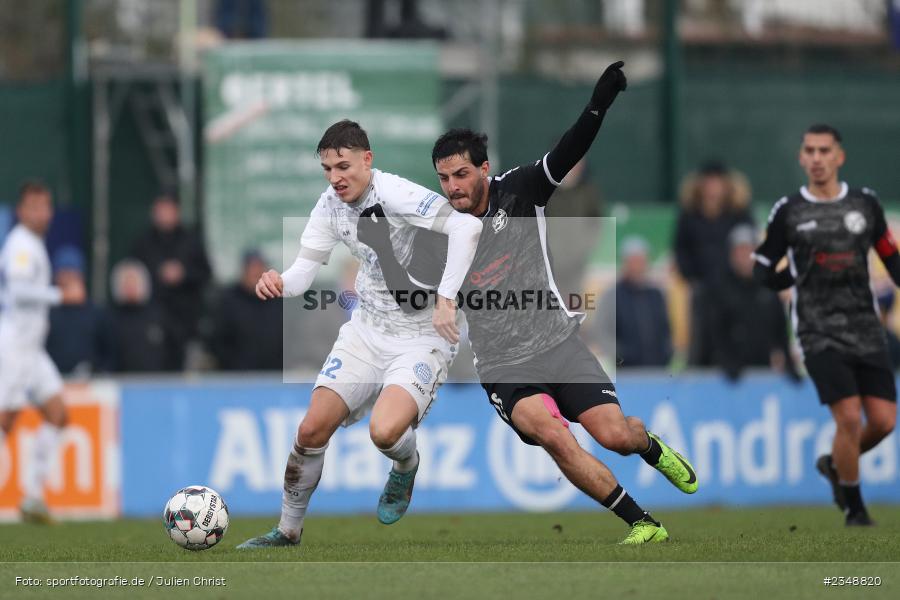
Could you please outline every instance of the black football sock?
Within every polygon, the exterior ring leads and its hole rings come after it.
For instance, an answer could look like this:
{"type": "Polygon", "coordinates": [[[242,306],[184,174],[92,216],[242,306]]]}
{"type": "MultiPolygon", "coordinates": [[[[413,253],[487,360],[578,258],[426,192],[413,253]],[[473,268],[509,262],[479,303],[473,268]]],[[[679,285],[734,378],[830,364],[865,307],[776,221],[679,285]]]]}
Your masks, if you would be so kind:
{"type": "Polygon", "coordinates": [[[659,525],[648,512],[644,511],[624,489],[621,485],[617,485],[615,489],[601,503],[629,525],[646,518],[659,525]]]}
{"type": "Polygon", "coordinates": [[[854,514],[866,511],[862,498],[859,482],[851,484],[840,482],[839,484],[844,494],[846,500],[847,510],[849,514],[854,514]]]}
{"type": "Polygon", "coordinates": [[[662,449],[658,441],[648,435],[649,447],[640,454],[644,461],[652,467],[655,467],[658,463],[662,453],[662,449]]]}

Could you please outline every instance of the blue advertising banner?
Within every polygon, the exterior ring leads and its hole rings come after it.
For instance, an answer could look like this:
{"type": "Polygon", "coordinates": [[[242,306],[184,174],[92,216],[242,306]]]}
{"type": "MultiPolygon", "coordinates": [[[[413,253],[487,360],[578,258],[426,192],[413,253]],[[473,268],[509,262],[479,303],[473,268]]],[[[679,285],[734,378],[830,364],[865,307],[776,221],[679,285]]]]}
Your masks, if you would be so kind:
{"type": "MultiPolygon", "coordinates": [[[[794,385],[777,376],[753,375],[735,386],[716,375],[619,375],[619,396],[626,412],[644,419],[649,428],[693,459],[701,485],[696,496],[683,495],[637,456],[622,457],[600,448],[578,424],[571,427],[580,443],[608,465],[626,488],[647,508],[788,503],[828,503],[831,493],[813,468],[816,457],[829,449],[834,428],[827,411],[818,404],[812,384],[794,385]]],[[[187,484],[206,484],[220,491],[235,514],[271,514],[279,511],[284,464],[310,395],[310,385],[286,385],[275,379],[223,379],[195,382],[149,383],[127,382],[121,386],[122,508],[125,515],[151,515],[160,512],[169,495],[187,484]]],[[[570,485],[542,449],[523,445],[490,406],[480,386],[459,384],[442,387],[436,404],[417,432],[421,461],[411,510],[424,512],[591,509],[598,505],[570,485]]],[[[323,476],[309,508],[314,514],[373,512],[391,465],[370,442],[365,422],[337,431],[327,450],[323,476]]],[[[867,501],[893,502],[900,498],[897,437],[892,435],[863,458],[861,467],[867,501]]]]}

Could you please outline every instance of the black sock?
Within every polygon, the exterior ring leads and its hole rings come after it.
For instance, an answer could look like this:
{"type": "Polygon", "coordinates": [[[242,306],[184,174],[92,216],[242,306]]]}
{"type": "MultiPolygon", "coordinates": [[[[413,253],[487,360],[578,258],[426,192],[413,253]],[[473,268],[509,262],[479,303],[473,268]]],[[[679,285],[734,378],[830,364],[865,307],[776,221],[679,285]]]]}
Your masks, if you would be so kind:
{"type": "Polygon", "coordinates": [[[601,502],[604,506],[612,511],[629,525],[646,518],[659,525],[648,512],[642,510],[634,500],[624,489],[621,485],[617,485],[615,489],[610,493],[608,497],[601,502]]]}
{"type": "Polygon", "coordinates": [[[655,467],[659,461],[662,451],[660,444],[653,438],[648,435],[649,445],[648,449],[644,451],[640,454],[644,461],[652,467],[655,467]]]}
{"type": "Polygon", "coordinates": [[[840,486],[844,494],[846,500],[847,508],[849,514],[855,514],[866,510],[862,499],[860,487],[858,483],[854,485],[850,484],[840,483],[840,486]]]}

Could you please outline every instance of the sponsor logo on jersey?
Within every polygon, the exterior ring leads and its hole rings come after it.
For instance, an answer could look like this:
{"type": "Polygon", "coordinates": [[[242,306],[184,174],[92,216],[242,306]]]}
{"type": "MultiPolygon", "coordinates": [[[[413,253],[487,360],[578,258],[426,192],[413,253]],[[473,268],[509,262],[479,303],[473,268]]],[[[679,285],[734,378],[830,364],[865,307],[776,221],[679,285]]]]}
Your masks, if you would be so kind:
{"type": "Polygon", "coordinates": [[[422,394],[427,396],[428,394],[424,387],[417,382],[412,380],[411,385],[422,394]]]}
{"type": "Polygon", "coordinates": [[[500,208],[497,213],[492,220],[492,227],[494,232],[497,233],[506,227],[508,223],[508,215],[504,209],[500,208]]]}
{"type": "Polygon", "coordinates": [[[416,210],[419,215],[424,216],[426,215],[433,204],[440,196],[434,192],[428,194],[425,198],[421,200],[416,210]]]}
{"type": "Polygon", "coordinates": [[[617,399],[617,395],[615,391],[610,389],[602,389],[601,393],[609,395],[617,399]]]}
{"type": "Polygon", "coordinates": [[[491,262],[483,269],[472,272],[469,276],[469,282],[473,285],[483,287],[490,285],[495,285],[504,279],[506,275],[511,269],[511,254],[507,253],[491,262]]]}
{"type": "Polygon", "coordinates": [[[801,232],[806,231],[810,231],[816,229],[818,225],[816,220],[813,220],[798,224],[796,227],[796,231],[801,232]]]}
{"type": "Polygon", "coordinates": [[[854,234],[861,234],[865,230],[867,223],[865,217],[858,211],[853,210],[847,213],[844,217],[844,224],[847,230],[854,234]]]}
{"type": "Polygon", "coordinates": [[[421,383],[426,385],[431,382],[432,375],[432,371],[428,364],[424,362],[419,362],[414,365],[413,370],[416,377],[421,383]]]}
{"type": "Polygon", "coordinates": [[[842,271],[854,265],[856,261],[856,252],[851,251],[847,252],[838,252],[834,253],[818,252],[814,255],[814,259],[817,264],[826,269],[833,272],[837,272],[842,271]]]}

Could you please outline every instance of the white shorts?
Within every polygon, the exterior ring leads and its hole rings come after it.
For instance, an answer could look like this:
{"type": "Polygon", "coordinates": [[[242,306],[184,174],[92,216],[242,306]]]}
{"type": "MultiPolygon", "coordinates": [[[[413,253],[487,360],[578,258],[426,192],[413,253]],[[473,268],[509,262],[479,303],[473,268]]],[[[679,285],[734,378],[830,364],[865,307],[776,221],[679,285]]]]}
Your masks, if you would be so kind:
{"type": "Polygon", "coordinates": [[[382,389],[389,385],[397,385],[408,391],[418,406],[417,424],[423,419],[435,399],[439,387],[446,379],[448,369],[456,353],[456,345],[452,346],[437,334],[415,338],[399,338],[381,333],[351,319],[341,327],[338,337],[315,382],[315,387],[326,387],[334,391],[343,399],[350,412],[343,425],[348,426],[360,420],[370,412],[382,389]]]}
{"type": "Polygon", "coordinates": [[[62,391],[63,381],[57,368],[45,350],[41,348],[36,350],[6,349],[0,350],[0,410],[9,411],[22,410],[29,402],[33,405],[42,405],[49,399],[62,391]]]}

